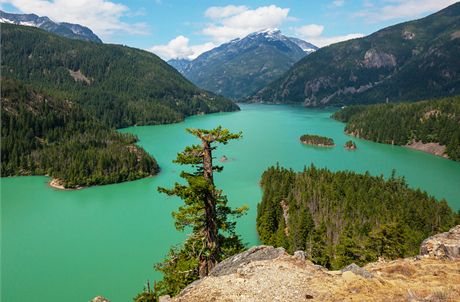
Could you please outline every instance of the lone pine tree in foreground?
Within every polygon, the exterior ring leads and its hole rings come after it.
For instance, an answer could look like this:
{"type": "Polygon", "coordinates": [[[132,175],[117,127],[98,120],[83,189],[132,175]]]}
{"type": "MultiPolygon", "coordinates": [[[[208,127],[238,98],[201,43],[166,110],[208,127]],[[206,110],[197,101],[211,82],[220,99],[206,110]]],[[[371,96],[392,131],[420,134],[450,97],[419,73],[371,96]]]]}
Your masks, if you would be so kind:
{"type": "Polygon", "coordinates": [[[245,213],[248,208],[244,207],[232,210],[227,204],[227,197],[214,185],[214,172],[221,172],[224,167],[213,164],[212,152],[216,149],[216,144],[226,144],[231,140],[238,139],[243,135],[239,133],[233,133],[219,126],[213,130],[195,129],[186,129],[189,133],[195,136],[200,140],[201,144],[187,146],[182,152],[178,154],[175,163],[192,166],[192,170],[182,171],[180,175],[186,181],[187,185],[176,183],[172,189],[158,188],[159,191],[171,196],[178,196],[184,201],[184,205],[180,207],[177,212],[173,212],[176,229],[182,231],[186,229],[191,229],[191,234],[181,247],[171,248],[167,259],[163,262],[156,265],[157,270],[161,271],[165,277],[157,284],[156,289],[157,294],[176,294],[183,288],[194,280],[207,276],[219,261],[227,257],[242,251],[244,247],[240,239],[235,232],[236,221],[228,219],[238,217],[245,213]]]}

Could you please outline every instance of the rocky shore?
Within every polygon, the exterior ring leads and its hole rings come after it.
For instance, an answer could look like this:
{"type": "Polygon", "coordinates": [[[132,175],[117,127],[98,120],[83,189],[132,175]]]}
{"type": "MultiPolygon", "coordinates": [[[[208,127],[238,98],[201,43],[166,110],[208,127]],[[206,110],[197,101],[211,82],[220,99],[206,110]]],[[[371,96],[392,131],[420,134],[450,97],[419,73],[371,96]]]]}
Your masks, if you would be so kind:
{"type": "Polygon", "coordinates": [[[445,158],[448,158],[447,154],[445,154],[446,147],[437,143],[424,143],[420,141],[413,141],[410,143],[405,145],[405,147],[421,151],[445,158]]]}
{"type": "Polygon", "coordinates": [[[58,178],[53,178],[48,184],[50,187],[61,190],[65,190],[69,191],[74,190],[79,190],[85,188],[84,186],[78,186],[74,188],[67,188],[62,184],[61,180],[57,179],[58,178]]]}

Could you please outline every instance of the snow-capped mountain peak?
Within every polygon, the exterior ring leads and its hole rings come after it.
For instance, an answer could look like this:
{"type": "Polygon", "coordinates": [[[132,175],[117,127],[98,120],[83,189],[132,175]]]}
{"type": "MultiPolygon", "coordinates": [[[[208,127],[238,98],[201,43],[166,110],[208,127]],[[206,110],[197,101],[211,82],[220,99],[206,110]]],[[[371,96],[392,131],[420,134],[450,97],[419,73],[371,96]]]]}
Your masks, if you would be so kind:
{"type": "Polygon", "coordinates": [[[310,43],[283,35],[279,29],[269,28],[248,34],[242,38],[234,39],[202,54],[192,61],[187,61],[176,59],[167,62],[174,67],[194,83],[203,88],[233,99],[241,99],[263,87],[286,71],[294,64],[317,48],[310,43]]]}
{"type": "Polygon", "coordinates": [[[19,14],[7,13],[0,10],[0,23],[5,23],[18,25],[35,27],[69,38],[95,42],[102,43],[101,39],[94,34],[90,29],[84,26],[78,24],[74,24],[63,22],[61,23],[53,21],[47,17],[41,17],[34,14],[19,14]]]}

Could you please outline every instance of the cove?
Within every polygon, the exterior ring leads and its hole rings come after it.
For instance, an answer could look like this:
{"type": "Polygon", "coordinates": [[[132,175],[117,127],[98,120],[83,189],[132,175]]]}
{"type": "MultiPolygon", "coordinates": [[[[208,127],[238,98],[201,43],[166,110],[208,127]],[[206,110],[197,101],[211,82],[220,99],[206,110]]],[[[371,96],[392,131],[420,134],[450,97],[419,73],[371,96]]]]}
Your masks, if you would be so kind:
{"type": "Polygon", "coordinates": [[[346,169],[361,172],[368,171],[372,174],[389,176],[394,168],[398,176],[404,176],[411,187],[420,188],[439,198],[445,198],[454,210],[460,209],[460,163],[455,162],[421,152],[400,147],[380,144],[353,138],[359,148],[354,152],[345,150],[342,145],[351,138],[343,133],[344,124],[328,118],[333,111],[280,105],[242,105],[242,111],[190,117],[183,123],[155,126],[135,127],[119,130],[136,134],[140,139],[140,144],[157,159],[162,169],[161,173],[154,177],[121,184],[96,187],[75,191],[60,191],[48,187],[49,177],[17,177],[1,179],[1,300],[5,302],[28,301],[58,302],[64,300],[72,302],[88,301],[96,295],[103,295],[114,302],[131,301],[147,279],[152,281],[160,277],[153,269],[153,264],[161,260],[171,245],[180,243],[186,235],[175,231],[171,214],[181,203],[178,199],[168,197],[157,192],[157,186],[171,187],[178,178],[181,167],[171,162],[184,146],[199,142],[184,132],[187,127],[211,128],[220,125],[233,131],[243,131],[243,139],[219,147],[215,160],[224,155],[228,158],[223,172],[216,177],[216,183],[227,195],[232,206],[249,205],[250,212],[238,221],[238,231],[249,246],[258,243],[255,227],[256,206],[262,195],[258,183],[262,172],[269,166],[277,164],[299,170],[313,163],[319,167],[326,167],[334,171],[346,169]],[[318,148],[300,144],[299,137],[305,133],[316,134],[333,138],[337,146],[333,148],[318,148]]]}

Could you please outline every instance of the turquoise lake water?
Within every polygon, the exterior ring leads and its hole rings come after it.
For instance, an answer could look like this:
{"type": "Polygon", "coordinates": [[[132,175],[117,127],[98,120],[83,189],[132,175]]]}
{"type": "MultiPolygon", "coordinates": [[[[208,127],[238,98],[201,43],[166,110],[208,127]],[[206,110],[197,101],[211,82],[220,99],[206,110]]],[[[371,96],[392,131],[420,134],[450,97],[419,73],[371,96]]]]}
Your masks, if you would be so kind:
{"type": "Polygon", "coordinates": [[[18,177],[1,179],[1,296],[2,302],[35,301],[59,302],[64,301],[75,302],[88,301],[96,295],[103,295],[113,302],[130,301],[135,294],[141,290],[146,280],[154,280],[160,277],[153,269],[153,265],[164,257],[171,245],[180,243],[187,235],[174,230],[171,212],[181,204],[180,200],[159,194],[155,189],[159,186],[171,187],[178,180],[181,167],[171,163],[178,151],[197,141],[183,130],[188,127],[211,128],[221,125],[234,131],[243,131],[243,139],[219,147],[216,157],[228,156],[223,173],[216,177],[216,183],[227,195],[232,206],[249,205],[250,212],[238,221],[238,231],[249,246],[258,243],[255,227],[256,206],[262,196],[258,183],[262,173],[268,166],[277,164],[298,170],[313,163],[319,167],[327,167],[332,170],[347,170],[389,176],[394,168],[399,176],[404,176],[411,187],[420,188],[439,198],[445,198],[454,210],[460,209],[460,163],[401,147],[386,145],[355,139],[359,150],[349,152],[342,147],[350,138],[343,133],[344,124],[330,119],[331,110],[316,110],[280,105],[241,105],[242,111],[191,117],[182,123],[157,126],[135,127],[120,130],[138,135],[141,145],[158,160],[163,171],[157,176],[132,182],[91,188],[75,191],[61,191],[48,187],[49,177],[18,177]],[[299,144],[299,137],[306,133],[333,137],[337,146],[333,148],[318,148],[299,144]]]}

